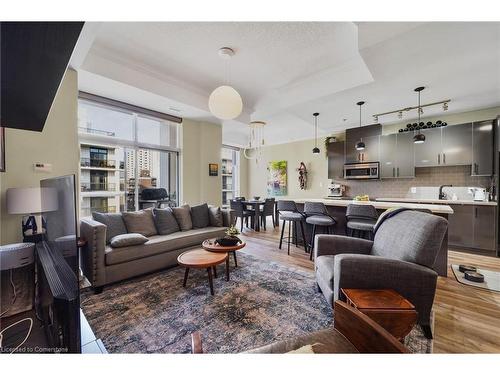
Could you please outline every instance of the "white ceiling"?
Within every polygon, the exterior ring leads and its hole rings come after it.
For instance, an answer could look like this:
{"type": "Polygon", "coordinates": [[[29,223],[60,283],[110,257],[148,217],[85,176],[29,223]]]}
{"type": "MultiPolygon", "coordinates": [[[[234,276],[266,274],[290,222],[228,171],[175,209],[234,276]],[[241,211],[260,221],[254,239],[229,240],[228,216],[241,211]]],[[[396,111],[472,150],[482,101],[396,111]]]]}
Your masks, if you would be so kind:
{"type": "MultiPolygon", "coordinates": [[[[109,23],[86,24],[90,42],[84,43],[86,56],[78,66],[80,89],[180,116],[220,122],[208,112],[208,97],[211,91],[225,81],[225,63],[216,52],[225,45],[237,51],[229,64],[229,82],[241,93],[244,103],[244,113],[237,119],[223,123],[224,143],[243,145],[247,142],[247,123],[251,120],[267,120],[266,144],[280,143],[313,137],[312,112],[320,111],[319,134],[324,135],[358,125],[357,101],[365,100],[363,124],[372,123],[372,114],[417,104],[414,87],[423,85],[427,88],[422,94],[422,103],[451,98],[450,113],[500,105],[500,23],[396,23],[378,22],[356,23],[342,22],[198,23],[192,22],[136,23],[109,23]]],[[[401,122],[394,116],[379,119],[384,124],[401,122]]],[[[440,108],[426,110],[425,115],[437,115],[440,108]]]]}

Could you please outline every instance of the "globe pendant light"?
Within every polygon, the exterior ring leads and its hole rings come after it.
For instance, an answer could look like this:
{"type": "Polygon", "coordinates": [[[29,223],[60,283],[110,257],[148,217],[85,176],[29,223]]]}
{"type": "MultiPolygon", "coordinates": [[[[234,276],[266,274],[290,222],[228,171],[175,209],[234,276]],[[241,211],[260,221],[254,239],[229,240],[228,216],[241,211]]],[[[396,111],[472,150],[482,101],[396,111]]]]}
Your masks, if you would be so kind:
{"type": "MultiPolygon", "coordinates": [[[[216,117],[223,120],[230,120],[236,118],[241,114],[243,107],[242,99],[239,93],[232,87],[226,84],[218,87],[210,94],[208,104],[211,113],[216,117]]],[[[224,47],[219,50],[219,56],[228,61],[236,53],[230,47],[224,47]]],[[[226,69],[226,81],[228,81],[227,76],[227,66],[226,69]]]]}
{"type": "MultiPolygon", "coordinates": [[[[361,137],[359,141],[357,142],[355,146],[356,150],[360,151],[364,150],[366,146],[361,137]]],[[[359,125],[360,129],[362,125],[361,122],[362,122],[361,115],[361,106],[366,103],[363,101],[361,101],[356,103],[359,107],[359,125]]]]}
{"type": "Polygon", "coordinates": [[[318,155],[320,154],[320,150],[317,146],[317,118],[319,115],[319,113],[313,113],[314,118],[315,136],[315,146],[312,151],[312,152],[314,155],[318,155]]]}
{"type": "MultiPolygon", "coordinates": [[[[413,90],[418,93],[418,106],[417,110],[418,114],[418,123],[420,126],[420,116],[422,112],[421,104],[420,99],[420,95],[421,91],[423,91],[425,87],[418,87],[413,90]]],[[[416,144],[420,144],[424,143],[426,139],[425,135],[420,132],[420,129],[418,129],[416,134],[415,134],[413,138],[413,142],[416,144]]]]}

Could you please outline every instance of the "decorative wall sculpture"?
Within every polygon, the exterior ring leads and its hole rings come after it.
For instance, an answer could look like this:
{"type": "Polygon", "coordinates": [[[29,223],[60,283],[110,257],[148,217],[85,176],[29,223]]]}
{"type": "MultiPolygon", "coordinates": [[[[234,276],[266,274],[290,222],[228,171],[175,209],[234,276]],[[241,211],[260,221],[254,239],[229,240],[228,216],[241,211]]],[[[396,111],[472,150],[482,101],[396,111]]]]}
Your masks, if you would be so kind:
{"type": "Polygon", "coordinates": [[[307,169],[304,163],[302,161],[297,169],[298,173],[298,176],[299,186],[301,190],[305,190],[307,187],[307,169]]]}

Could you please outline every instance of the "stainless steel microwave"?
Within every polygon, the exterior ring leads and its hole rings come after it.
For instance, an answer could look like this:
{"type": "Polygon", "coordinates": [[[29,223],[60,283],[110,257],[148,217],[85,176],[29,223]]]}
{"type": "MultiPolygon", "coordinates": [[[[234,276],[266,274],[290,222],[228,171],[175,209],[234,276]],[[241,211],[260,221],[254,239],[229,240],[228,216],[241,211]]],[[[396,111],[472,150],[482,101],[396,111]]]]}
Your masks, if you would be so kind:
{"type": "Polygon", "coordinates": [[[368,163],[362,163],[344,164],[344,179],[380,179],[380,172],[379,174],[380,167],[379,162],[372,162],[368,163]]]}

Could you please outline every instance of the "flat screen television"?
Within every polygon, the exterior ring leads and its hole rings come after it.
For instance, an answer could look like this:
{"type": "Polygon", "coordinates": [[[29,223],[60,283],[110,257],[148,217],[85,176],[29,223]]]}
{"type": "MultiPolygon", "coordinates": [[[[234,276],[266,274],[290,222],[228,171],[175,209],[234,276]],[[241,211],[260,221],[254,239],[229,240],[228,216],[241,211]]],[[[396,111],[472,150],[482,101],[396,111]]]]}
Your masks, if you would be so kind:
{"type": "Polygon", "coordinates": [[[51,351],[62,353],[81,353],[79,274],[77,236],[76,195],[75,175],[45,179],[40,181],[43,218],[43,241],[37,244],[38,268],[38,282],[36,307],[38,316],[42,319],[51,351]]]}

